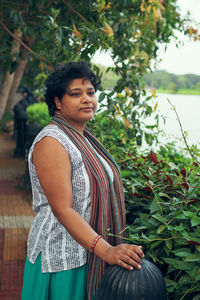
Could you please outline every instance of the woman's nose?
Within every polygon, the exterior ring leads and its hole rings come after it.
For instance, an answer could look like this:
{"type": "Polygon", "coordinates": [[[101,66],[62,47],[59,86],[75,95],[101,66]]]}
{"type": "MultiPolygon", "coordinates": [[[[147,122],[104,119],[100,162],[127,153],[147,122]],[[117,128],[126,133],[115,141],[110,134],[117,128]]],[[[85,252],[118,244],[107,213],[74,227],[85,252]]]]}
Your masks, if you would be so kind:
{"type": "Polygon", "coordinates": [[[86,102],[90,103],[91,101],[91,100],[90,96],[86,93],[84,94],[83,95],[83,101],[86,102]]]}

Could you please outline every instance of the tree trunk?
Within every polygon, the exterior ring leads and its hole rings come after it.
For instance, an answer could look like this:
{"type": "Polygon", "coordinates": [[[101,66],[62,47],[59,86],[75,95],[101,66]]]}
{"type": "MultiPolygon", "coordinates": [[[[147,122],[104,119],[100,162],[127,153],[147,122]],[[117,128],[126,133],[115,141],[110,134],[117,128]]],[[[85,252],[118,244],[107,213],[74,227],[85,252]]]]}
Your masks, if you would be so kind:
{"type": "Polygon", "coordinates": [[[16,103],[16,92],[21,81],[22,77],[24,73],[25,68],[28,61],[28,57],[29,55],[27,51],[25,50],[23,50],[22,56],[18,66],[17,67],[12,84],[8,98],[6,107],[6,111],[7,111],[11,110],[16,103]]]}
{"type": "MultiPolygon", "coordinates": [[[[9,94],[12,84],[14,77],[14,71],[11,75],[9,71],[7,71],[5,77],[0,93],[0,120],[2,119],[6,106],[9,94]]],[[[11,53],[12,55],[15,51],[19,51],[20,45],[17,41],[14,40],[13,43],[11,51],[11,53]]],[[[20,28],[18,28],[18,29],[14,31],[14,35],[19,38],[23,37],[22,36],[22,32],[20,28]]]]}

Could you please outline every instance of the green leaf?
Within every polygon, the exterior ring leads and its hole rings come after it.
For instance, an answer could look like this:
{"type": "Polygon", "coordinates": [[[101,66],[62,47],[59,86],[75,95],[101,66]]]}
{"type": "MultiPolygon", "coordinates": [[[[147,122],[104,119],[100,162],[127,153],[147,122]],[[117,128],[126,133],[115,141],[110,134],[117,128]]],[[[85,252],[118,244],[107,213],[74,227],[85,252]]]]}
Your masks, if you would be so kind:
{"type": "Polygon", "coordinates": [[[158,234],[162,232],[167,226],[163,224],[159,226],[157,230],[157,232],[158,234]]]}
{"type": "Polygon", "coordinates": [[[189,262],[196,262],[194,261],[199,262],[200,262],[200,253],[195,253],[197,254],[192,254],[188,256],[184,259],[184,261],[189,262]]]}
{"type": "Polygon", "coordinates": [[[179,176],[175,178],[173,183],[175,184],[173,185],[180,184],[181,184],[183,180],[182,177],[183,176],[179,176]]]}
{"type": "Polygon", "coordinates": [[[192,263],[191,265],[191,262],[187,262],[182,260],[180,262],[178,259],[172,258],[174,259],[170,258],[163,258],[163,260],[171,266],[173,266],[173,268],[176,268],[178,270],[190,271],[193,270],[194,267],[192,263]]]}
{"type": "Polygon", "coordinates": [[[171,286],[176,287],[177,285],[177,283],[173,280],[171,280],[167,278],[165,278],[166,285],[167,287],[171,286]]]}
{"type": "Polygon", "coordinates": [[[132,171],[124,170],[122,170],[121,173],[122,177],[127,177],[131,175],[132,173],[132,171]]]}
{"type": "Polygon", "coordinates": [[[187,248],[181,248],[183,249],[178,249],[173,251],[174,254],[179,257],[187,257],[191,254],[191,250],[187,248]]]}
{"type": "Polygon", "coordinates": [[[183,211],[178,211],[174,213],[174,217],[177,219],[186,219],[185,215],[184,215],[183,211]]]}
{"type": "Polygon", "coordinates": [[[101,92],[101,93],[98,98],[98,101],[101,102],[102,102],[105,97],[106,96],[104,92],[101,92]]]}
{"type": "Polygon", "coordinates": [[[136,191],[135,185],[133,184],[131,185],[132,193],[134,194],[136,191]]]}
{"type": "Polygon", "coordinates": [[[181,276],[178,282],[179,282],[179,285],[186,285],[191,284],[191,277],[185,274],[182,276],[181,276]]]}
{"type": "Polygon", "coordinates": [[[150,206],[150,210],[151,214],[158,212],[160,209],[157,203],[157,201],[155,197],[154,199],[150,206]]]}
{"type": "Polygon", "coordinates": [[[168,225],[168,230],[172,231],[181,232],[185,230],[184,226],[182,225],[184,224],[179,224],[181,225],[175,226],[168,225]]]}
{"type": "Polygon", "coordinates": [[[141,237],[145,239],[146,241],[150,241],[150,238],[148,237],[143,233],[142,233],[141,237]]]}
{"type": "Polygon", "coordinates": [[[166,240],[165,243],[167,247],[167,248],[171,250],[172,248],[172,240],[170,239],[171,240],[166,240]]]}
{"type": "Polygon", "coordinates": [[[163,217],[159,214],[155,214],[153,215],[152,216],[152,217],[158,220],[162,223],[166,224],[166,222],[164,218],[165,217],[163,217]]]}
{"type": "Polygon", "coordinates": [[[150,249],[152,249],[156,247],[162,243],[164,241],[157,241],[153,242],[150,246],[150,249]]]}
{"type": "Polygon", "coordinates": [[[200,225],[200,217],[194,216],[193,216],[191,220],[191,224],[192,226],[196,226],[200,225]]]}
{"type": "Polygon", "coordinates": [[[194,216],[194,212],[190,211],[183,211],[183,214],[187,217],[192,218],[194,216]]]}
{"type": "Polygon", "coordinates": [[[170,199],[168,200],[172,200],[172,199],[168,194],[161,192],[159,194],[160,197],[164,197],[170,199]]]}

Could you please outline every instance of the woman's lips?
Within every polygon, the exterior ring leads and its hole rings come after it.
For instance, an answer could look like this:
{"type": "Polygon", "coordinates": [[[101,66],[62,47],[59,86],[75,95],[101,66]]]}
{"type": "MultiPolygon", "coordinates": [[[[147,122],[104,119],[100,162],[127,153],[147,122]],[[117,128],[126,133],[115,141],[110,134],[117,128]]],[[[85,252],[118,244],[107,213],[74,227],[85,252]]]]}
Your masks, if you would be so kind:
{"type": "Polygon", "coordinates": [[[93,111],[93,107],[85,107],[87,108],[83,108],[80,110],[88,112],[93,111]]]}

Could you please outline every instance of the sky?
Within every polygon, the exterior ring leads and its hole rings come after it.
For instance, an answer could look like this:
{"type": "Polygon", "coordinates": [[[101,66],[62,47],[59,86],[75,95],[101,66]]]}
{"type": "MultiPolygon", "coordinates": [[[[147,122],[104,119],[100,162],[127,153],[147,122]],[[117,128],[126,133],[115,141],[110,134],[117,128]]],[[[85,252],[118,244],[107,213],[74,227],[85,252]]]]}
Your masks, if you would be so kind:
{"type": "MultiPolygon", "coordinates": [[[[176,47],[176,41],[172,41],[168,44],[166,52],[164,51],[164,47],[160,47],[159,52],[158,60],[162,61],[157,65],[156,70],[165,70],[168,72],[176,74],[186,74],[190,73],[200,75],[200,40],[195,42],[189,39],[189,37],[185,37],[183,33],[178,34],[179,39],[184,42],[183,46],[176,47]]],[[[190,11],[191,15],[194,20],[200,24],[200,0],[178,0],[177,3],[180,8],[180,11],[183,16],[186,15],[187,11],[190,11]]],[[[100,63],[104,65],[112,65],[112,60],[108,54],[103,54],[97,53],[93,59],[94,63],[100,63]]]]}

